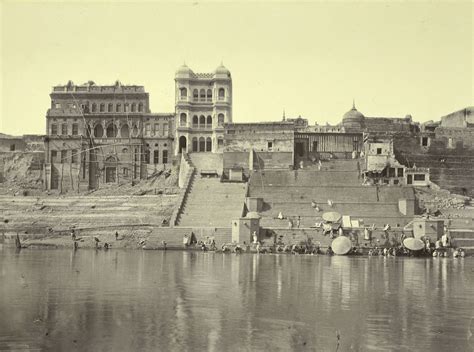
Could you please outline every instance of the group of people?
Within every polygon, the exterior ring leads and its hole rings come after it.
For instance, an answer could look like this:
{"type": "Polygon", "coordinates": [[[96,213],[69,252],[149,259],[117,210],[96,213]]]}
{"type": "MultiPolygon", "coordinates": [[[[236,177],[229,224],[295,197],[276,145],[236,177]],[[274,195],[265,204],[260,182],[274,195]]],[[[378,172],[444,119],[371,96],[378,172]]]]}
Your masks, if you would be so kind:
{"type": "MultiPolygon", "coordinates": [[[[93,240],[94,238],[94,243],[95,249],[102,249],[107,250],[113,246],[110,243],[106,242],[101,243],[100,239],[94,235],[93,240]]],[[[81,238],[77,238],[76,233],[74,228],[72,228],[70,233],[71,239],[73,242],[73,248],[74,250],[78,249],[78,242],[81,241],[82,243],[83,239],[81,238]]],[[[118,230],[117,232],[116,230],[114,235],[116,242],[119,238],[118,230]]]]}

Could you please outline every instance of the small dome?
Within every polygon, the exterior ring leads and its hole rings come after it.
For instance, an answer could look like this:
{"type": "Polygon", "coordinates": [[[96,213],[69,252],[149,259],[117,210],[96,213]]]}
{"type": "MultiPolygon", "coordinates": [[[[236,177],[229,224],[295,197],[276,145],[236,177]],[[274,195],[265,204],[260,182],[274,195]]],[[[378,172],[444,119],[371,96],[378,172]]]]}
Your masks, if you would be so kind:
{"type": "Polygon", "coordinates": [[[216,73],[222,74],[224,74],[222,73],[226,74],[231,72],[222,64],[216,68],[215,73],[218,74],[216,73]]]}
{"type": "Polygon", "coordinates": [[[193,74],[193,71],[185,64],[183,64],[176,72],[176,76],[184,76],[182,75],[188,76],[193,74]]]}
{"type": "Polygon", "coordinates": [[[364,127],[365,122],[365,118],[363,114],[358,111],[355,107],[354,103],[352,109],[347,112],[343,115],[342,124],[342,125],[348,129],[360,129],[364,127]]]}
{"type": "Polygon", "coordinates": [[[363,114],[358,111],[354,106],[353,108],[344,114],[343,119],[343,123],[346,121],[356,122],[363,121],[365,118],[363,114]]]}
{"type": "Polygon", "coordinates": [[[231,73],[230,72],[222,63],[220,66],[218,66],[214,72],[214,74],[216,77],[223,78],[229,78],[231,77],[231,73]]]}

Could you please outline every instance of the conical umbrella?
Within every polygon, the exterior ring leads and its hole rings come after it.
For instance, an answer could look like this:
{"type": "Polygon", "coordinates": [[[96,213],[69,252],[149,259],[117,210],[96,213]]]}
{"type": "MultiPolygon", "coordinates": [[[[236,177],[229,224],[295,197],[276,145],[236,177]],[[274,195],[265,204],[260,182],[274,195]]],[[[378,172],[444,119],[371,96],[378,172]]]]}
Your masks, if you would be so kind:
{"type": "Polygon", "coordinates": [[[410,238],[406,238],[403,242],[404,246],[410,250],[416,251],[420,250],[424,248],[424,244],[420,239],[410,238]]]}
{"type": "Polygon", "coordinates": [[[338,237],[332,241],[331,247],[334,253],[338,255],[342,255],[346,254],[351,250],[352,246],[350,239],[344,236],[340,236],[338,237]]]}
{"type": "Polygon", "coordinates": [[[328,222],[336,222],[340,220],[341,216],[342,215],[337,212],[325,212],[322,216],[323,219],[328,222]]]}

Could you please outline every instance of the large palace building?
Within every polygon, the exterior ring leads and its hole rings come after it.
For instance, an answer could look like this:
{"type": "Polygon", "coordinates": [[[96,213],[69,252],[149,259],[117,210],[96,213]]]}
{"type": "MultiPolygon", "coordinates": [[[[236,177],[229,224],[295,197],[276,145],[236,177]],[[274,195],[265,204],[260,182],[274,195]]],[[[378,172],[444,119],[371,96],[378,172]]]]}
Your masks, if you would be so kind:
{"type": "Polygon", "coordinates": [[[97,189],[102,183],[122,183],[145,178],[148,174],[166,166],[171,160],[173,150],[174,114],[151,114],[149,107],[149,96],[143,86],[123,85],[118,81],[112,86],[100,86],[91,81],[82,85],[76,85],[70,80],[67,85],[54,86],[51,95],[51,106],[47,113],[47,134],[45,146],[46,153],[45,182],[47,189],[72,190],[97,189]]]}
{"type": "Polygon", "coordinates": [[[191,152],[223,152],[224,124],[232,122],[232,81],[230,71],[221,65],[212,73],[194,73],[188,66],[184,65],[177,70],[175,78],[176,86],[176,115],[177,119],[176,134],[176,155],[182,151],[191,152]]]}

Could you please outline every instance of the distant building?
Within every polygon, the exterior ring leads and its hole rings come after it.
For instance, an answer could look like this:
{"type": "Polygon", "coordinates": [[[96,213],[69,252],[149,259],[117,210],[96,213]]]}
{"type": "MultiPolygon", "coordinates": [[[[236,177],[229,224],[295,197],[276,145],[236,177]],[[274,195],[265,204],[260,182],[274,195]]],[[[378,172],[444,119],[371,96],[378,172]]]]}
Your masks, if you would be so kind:
{"type": "Polygon", "coordinates": [[[232,80],[230,71],[221,64],[213,73],[194,73],[188,66],[183,65],[176,72],[175,78],[176,128],[176,144],[175,155],[184,152],[205,152],[222,153],[224,140],[224,123],[232,123],[232,80]]]}
{"type": "Polygon", "coordinates": [[[474,107],[468,107],[463,109],[449,114],[441,117],[441,127],[446,128],[474,128],[474,107]]]}
{"type": "Polygon", "coordinates": [[[343,115],[342,123],[341,124],[347,132],[356,132],[358,131],[363,132],[386,133],[411,132],[415,132],[419,131],[419,126],[412,121],[412,117],[408,114],[405,118],[393,117],[367,117],[357,110],[354,102],[352,107],[353,108],[343,115]]]}
{"type": "Polygon", "coordinates": [[[91,81],[82,85],[76,85],[70,80],[67,85],[54,86],[51,95],[51,106],[46,115],[47,136],[45,140],[46,166],[45,171],[45,185],[47,189],[72,190],[96,189],[103,183],[123,183],[146,177],[149,173],[171,162],[173,148],[174,114],[151,114],[149,107],[149,96],[143,86],[123,85],[118,81],[112,86],[100,86],[91,81]]]}

